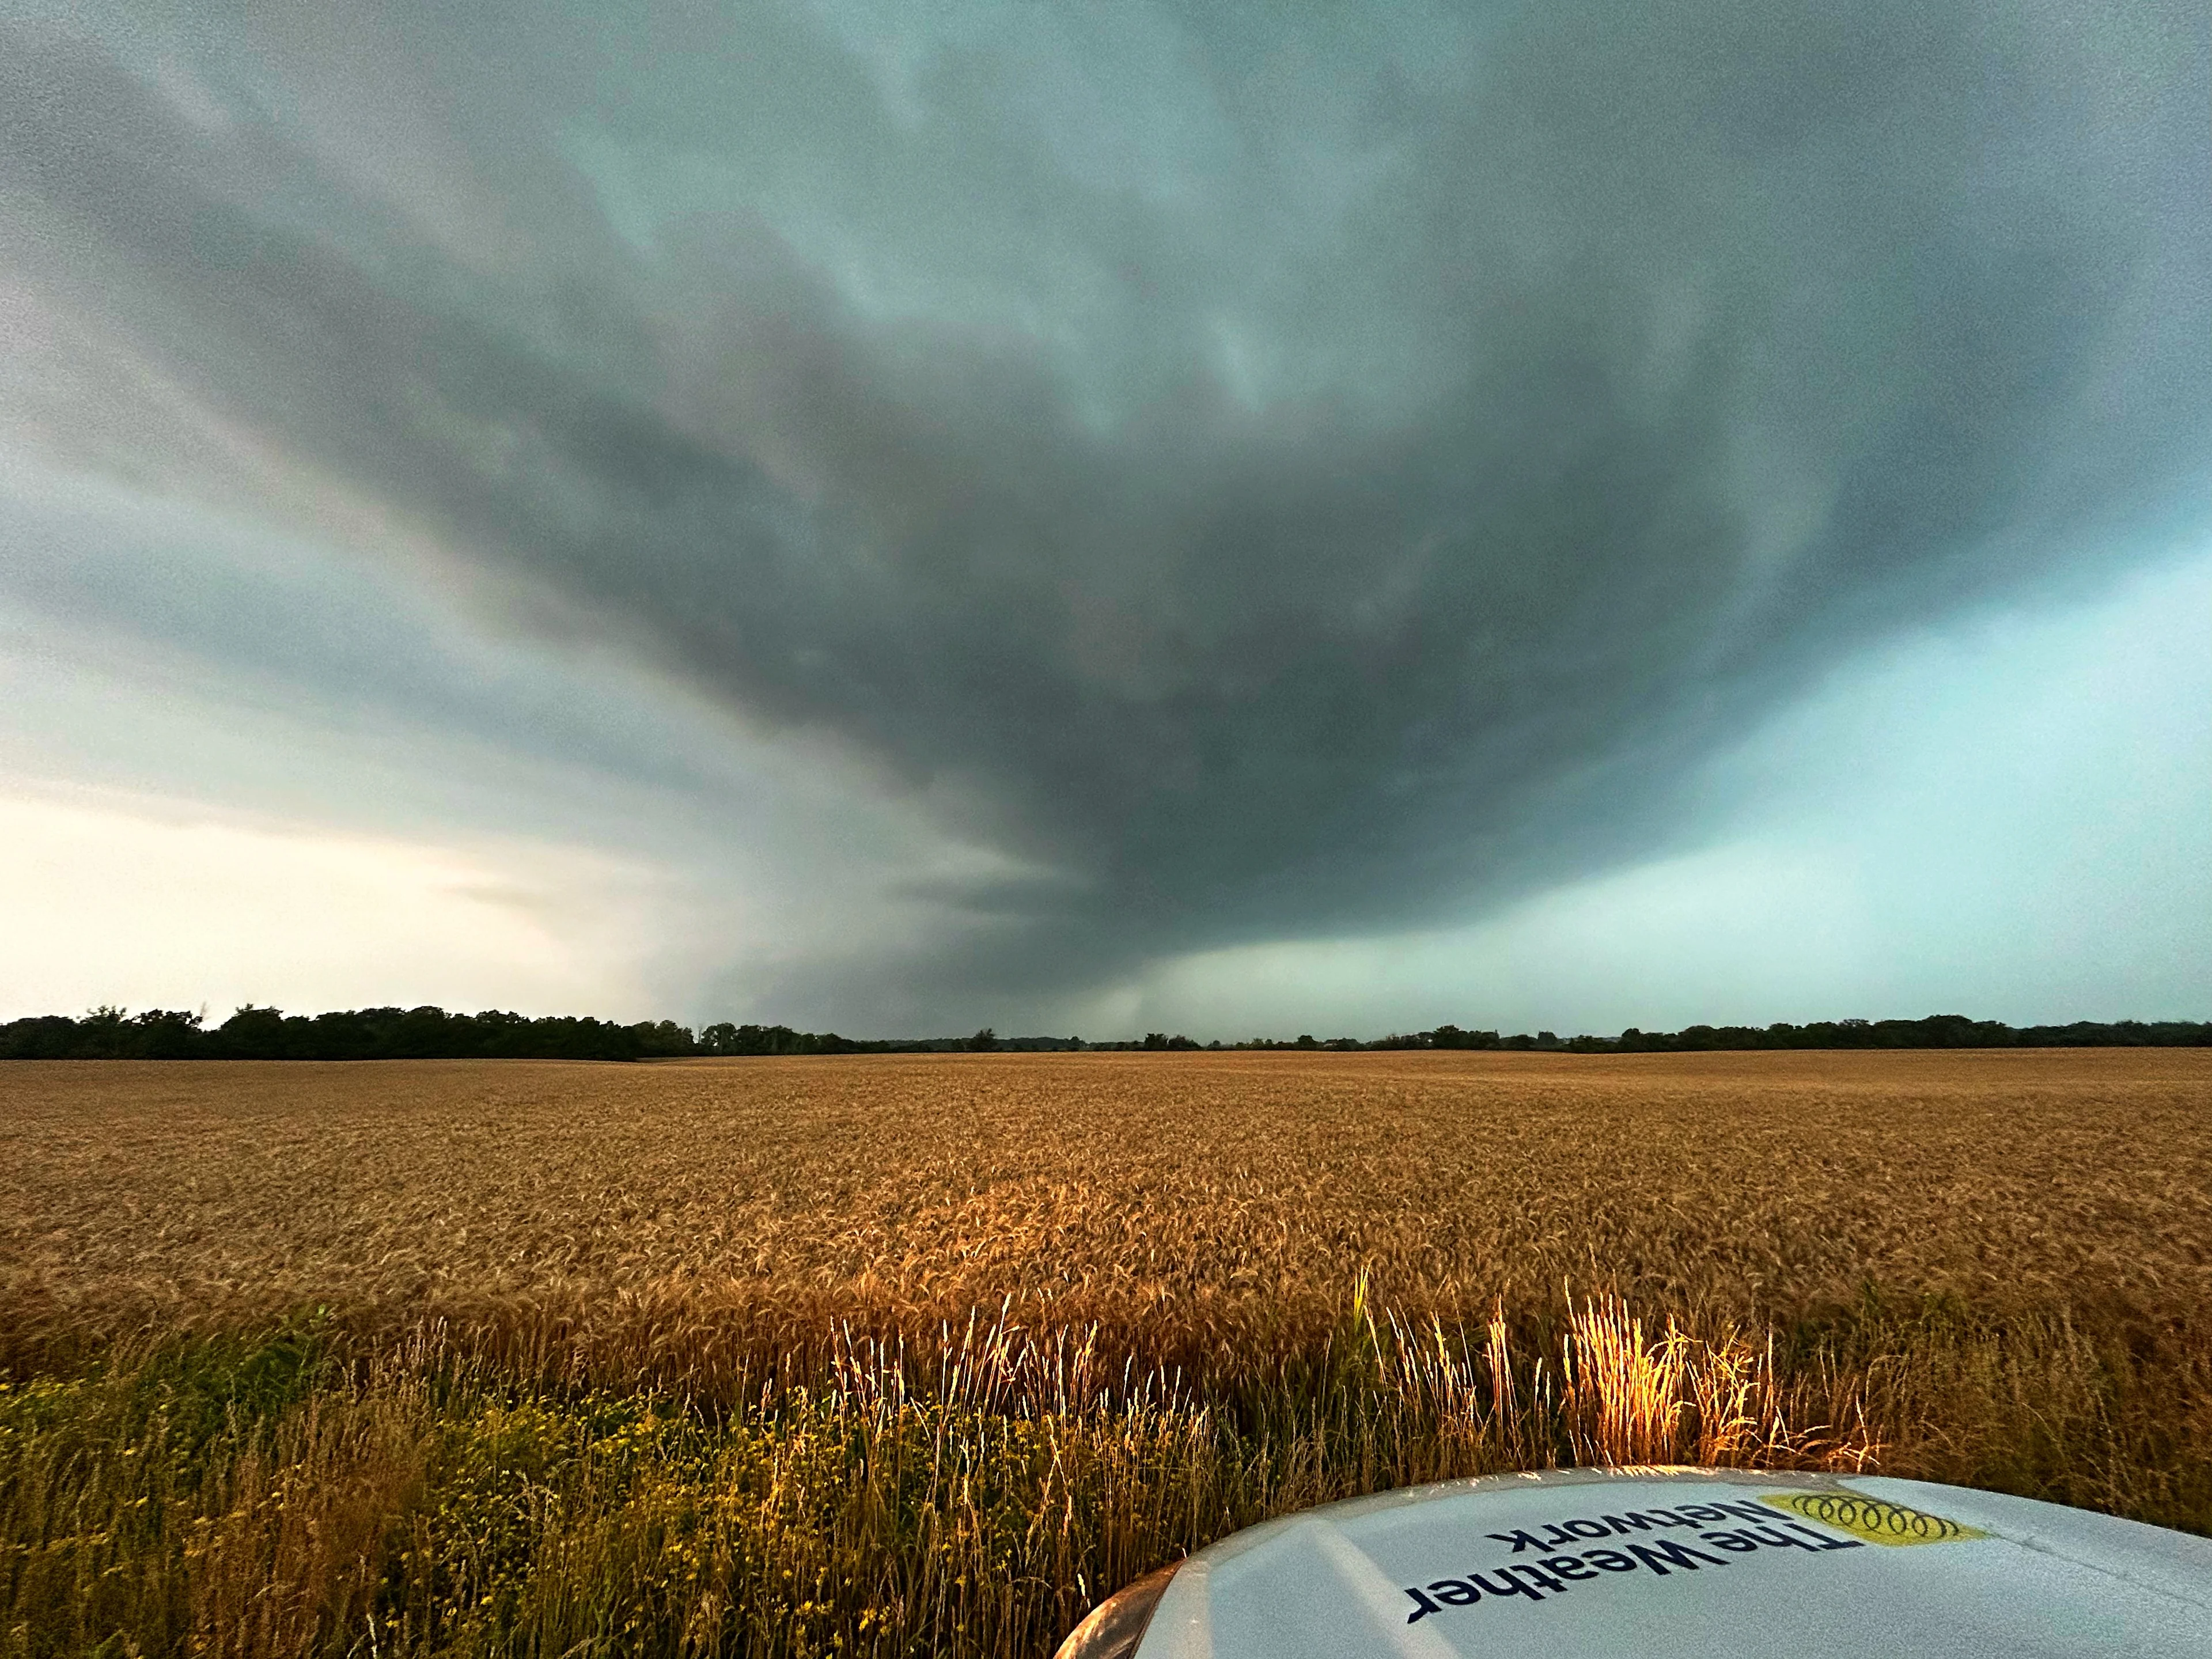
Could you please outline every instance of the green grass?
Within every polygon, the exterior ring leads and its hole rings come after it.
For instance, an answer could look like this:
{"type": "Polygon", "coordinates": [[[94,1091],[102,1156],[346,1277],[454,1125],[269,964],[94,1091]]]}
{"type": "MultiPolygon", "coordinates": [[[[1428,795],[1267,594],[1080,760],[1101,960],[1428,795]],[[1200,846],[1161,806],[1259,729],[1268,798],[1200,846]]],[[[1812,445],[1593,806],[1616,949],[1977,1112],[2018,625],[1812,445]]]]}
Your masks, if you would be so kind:
{"type": "Polygon", "coordinates": [[[611,1378],[546,1380],[434,1332],[368,1346],[325,1317],[118,1350],[69,1375],[23,1375],[0,1387],[0,1654],[44,1655],[1044,1655],[1102,1595],[1153,1566],[1268,1516],[1389,1486],[1518,1467],[1658,1459],[1859,1468],[2002,1488],[2212,1532],[2212,1386],[2201,1337],[2114,1309],[1993,1311],[1872,1295],[1771,1333],[1638,1322],[1611,1302],[1529,1310],[1494,1324],[1413,1326],[1355,1305],[1327,1337],[1268,1364],[1180,1373],[1098,1352],[1083,1333],[1030,1335],[982,1322],[900,1349],[844,1339],[811,1371],[692,1399],[611,1378]]]}

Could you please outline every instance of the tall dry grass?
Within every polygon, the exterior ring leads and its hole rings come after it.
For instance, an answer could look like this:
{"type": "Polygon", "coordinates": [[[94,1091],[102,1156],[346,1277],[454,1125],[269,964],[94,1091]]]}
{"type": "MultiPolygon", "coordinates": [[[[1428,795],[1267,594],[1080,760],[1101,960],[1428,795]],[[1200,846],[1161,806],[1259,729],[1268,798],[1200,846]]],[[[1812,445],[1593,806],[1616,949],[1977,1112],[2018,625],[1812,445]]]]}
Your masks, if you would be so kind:
{"type": "Polygon", "coordinates": [[[607,1068],[541,1066],[16,1067],[0,1076],[0,1653],[1041,1653],[1115,1585],[1235,1528],[1304,1505],[1407,1482],[1570,1462],[1865,1468],[1987,1485],[2212,1530],[2212,1355],[2202,1299],[2212,1267],[2212,1072],[2195,1055],[1954,1056],[996,1058],[607,1068]]]}

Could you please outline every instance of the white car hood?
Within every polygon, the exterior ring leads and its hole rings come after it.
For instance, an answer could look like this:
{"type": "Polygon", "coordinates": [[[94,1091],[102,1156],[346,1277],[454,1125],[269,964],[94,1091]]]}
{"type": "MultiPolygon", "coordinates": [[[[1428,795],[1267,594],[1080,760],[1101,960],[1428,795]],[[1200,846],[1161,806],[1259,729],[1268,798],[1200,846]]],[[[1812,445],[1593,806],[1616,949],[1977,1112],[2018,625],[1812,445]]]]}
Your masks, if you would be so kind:
{"type": "MultiPolygon", "coordinates": [[[[2072,1509],[1979,1492],[1893,1479],[1657,1468],[1501,1476],[1390,1492],[1285,1517],[1224,1540],[1180,1564],[1149,1608],[1124,1607],[1114,1649],[1135,1659],[1344,1659],[1362,1655],[1449,1659],[1454,1656],[1792,1656],[1836,1651],[1948,1656],[2127,1654],[2212,1656],[2212,1541],[2072,1509]]],[[[1062,1652],[1104,1652],[1076,1632],[1062,1652]]]]}

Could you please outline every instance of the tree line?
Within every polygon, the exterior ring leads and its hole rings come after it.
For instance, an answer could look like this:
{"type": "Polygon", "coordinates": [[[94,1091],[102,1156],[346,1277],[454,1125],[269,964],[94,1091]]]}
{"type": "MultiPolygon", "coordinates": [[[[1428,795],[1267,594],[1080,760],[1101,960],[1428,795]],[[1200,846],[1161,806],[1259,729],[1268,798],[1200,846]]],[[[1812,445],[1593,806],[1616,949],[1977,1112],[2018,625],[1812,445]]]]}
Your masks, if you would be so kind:
{"type": "Polygon", "coordinates": [[[1369,1049],[1408,1048],[1528,1049],[1587,1053],[1692,1052],[1728,1050],[1892,1048],[1992,1048],[2018,1047],[2212,1047],[2212,1022],[2130,1020],[2014,1026],[1957,1014],[1936,1014],[1917,1019],[1845,1019],[1796,1024],[1784,1022],[1763,1026],[1692,1024],[1673,1033],[1629,1028],[1613,1038],[1583,1035],[1563,1040],[1550,1031],[1502,1036],[1495,1030],[1463,1030],[1451,1024],[1405,1036],[1394,1036],[1353,1046],[1369,1049]]]}
{"type": "Polygon", "coordinates": [[[666,1057],[1017,1051],[1376,1050],[1433,1049],[1615,1053],[1779,1049],[2212,1046],[2212,1022],[2128,1020],[2021,1027],[1949,1014],[1916,1019],[1856,1019],[1751,1026],[1690,1025],[1673,1033],[1629,1029],[1614,1037],[1466,1030],[1452,1024],[1373,1040],[1258,1037],[1230,1044],[1153,1031],[1139,1040],[1088,1042],[1078,1036],[1000,1038],[988,1027],[968,1036],[865,1041],[775,1024],[716,1023],[696,1030],[672,1021],[623,1024],[574,1017],[533,1018],[495,1010],[466,1015],[431,1006],[373,1008],[301,1016],[247,1004],[216,1027],[195,1012],[98,1007],[81,1018],[41,1015],[0,1024],[0,1059],[232,1059],[336,1060],[441,1058],[530,1058],[629,1061],[666,1057]]]}
{"type": "Polygon", "coordinates": [[[452,1013],[434,1006],[372,1008],[301,1016],[248,1004],[216,1027],[193,1012],[150,1009],[131,1015],[112,1006],[96,1008],[81,1018],[56,1015],[19,1019],[0,1027],[0,1059],[240,1059],[339,1060],[414,1058],[545,1058],[622,1060],[697,1052],[691,1031],[672,1022],[624,1024],[586,1018],[532,1018],[510,1012],[452,1013]]]}
{"type": "Polygon", "coordinates": [[[669,1020],[623,1024],[589,1018],[527,1016],[493,1010],[469,1015],[433,1006],[370,1008],[302,1016],[249,1004],[213,1027],[199,1012],[155,1009],[133,1012],[103,1006],[80,1018],[60,1015],[30,1017],[0,1024],[0,1059],[228,1059],[335,1060],[446,1058],[528,1058],[627,1061],[679,1056],[830,1054],[1083,1048],[1080,1038],[1000,1038],[988,1028],[970,1036],[906,1040],[858,1040],[777,1025],[715,1024],[697,1030],[669,1020]]]}

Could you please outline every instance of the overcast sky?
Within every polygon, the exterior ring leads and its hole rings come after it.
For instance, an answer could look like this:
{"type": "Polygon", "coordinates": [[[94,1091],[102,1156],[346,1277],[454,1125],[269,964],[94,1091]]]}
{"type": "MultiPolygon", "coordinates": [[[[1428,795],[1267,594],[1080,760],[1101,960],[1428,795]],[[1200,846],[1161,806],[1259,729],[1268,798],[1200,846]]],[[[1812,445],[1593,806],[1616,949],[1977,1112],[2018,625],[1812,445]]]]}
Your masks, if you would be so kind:
{"type": "Polygon", "coordinates": [[[2212,1014],[2212,16],[2202,5],[1569,0],[1483,7],[807,3],[214,8],[136,0],[0,23],[0,1014],[127,1006],[415,1004],[776,1020],[867,1036],[952,1030],[1366,1034],[1437,1023],[1569,1030],[1954,1010],[2013,1020],[2212,1014]]]}

